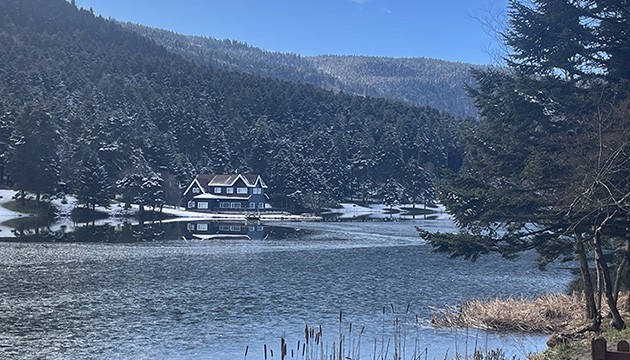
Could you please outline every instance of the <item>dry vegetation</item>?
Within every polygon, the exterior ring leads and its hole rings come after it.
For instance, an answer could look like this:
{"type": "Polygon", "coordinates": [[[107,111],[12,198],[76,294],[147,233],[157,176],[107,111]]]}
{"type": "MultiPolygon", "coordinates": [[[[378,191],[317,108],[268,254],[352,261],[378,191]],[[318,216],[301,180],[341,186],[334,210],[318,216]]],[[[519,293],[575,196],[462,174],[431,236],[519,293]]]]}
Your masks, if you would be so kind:
{"type": "MultiPolygon", "coordinates": [[[[470,300],[457,307],[447,307],[440,309],[433,309],[433,315],[431,321],[436,327],[470,327],[488,330],[503,331],[533,332],[546,334],[557,333],[571,333],[585,325],[584,308],[584,301],[582,295],[574,294],[569,296],[560,294],[548,294],[531,299],[516,298],[481,300],[470,300]]],[[[624,295],[621,300],[623,304],[628,295],[624,295]]]]}

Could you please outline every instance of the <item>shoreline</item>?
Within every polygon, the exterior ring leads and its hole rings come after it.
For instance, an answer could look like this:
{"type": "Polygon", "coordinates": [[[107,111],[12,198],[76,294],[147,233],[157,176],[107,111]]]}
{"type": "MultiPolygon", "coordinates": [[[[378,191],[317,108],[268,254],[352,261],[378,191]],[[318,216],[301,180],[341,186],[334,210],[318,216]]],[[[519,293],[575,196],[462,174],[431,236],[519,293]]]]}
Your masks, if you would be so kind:
{"type": "MultiPolygon", "coordinates": [[[[311,214],[267,213],[250,213],[246,211],[242,213],[208,213],[185,210],[179,207],[171,205],[165,205],[160,212],[171,217],[159,221],[167,223],[175,222],[208,220],[212,221],[241,222],[253,221],[268,222],[320,222],[324,220],[324,216],[333,216],[340,221],[369,220],[395,221],[402,220],[415,220],[424,218],[439,219],[451,218],[440,205],[428,209],[430,213],[419,215],[412,215],[404,212],[412,208],[413,204],[401,204],[391,208],[382,204],[374,204],[370,206],[363,206],[352,203],[340,203],[340,207],[326,210],[319,216],[311,214]]],[[[135,225],[141,222],[137,217],[140,206],[132,204],[130,208],[124,208],[123,203],[116,203],[107,208],[100,206],[95,207],[97,212],[104,214],[102,218],[94,219],[88,222],[97,225],[109,225],[116,226],[128,223],[135,225]]],[[[50,202],[55,208],[58,215],[50,225],[53,231],[74,228],[78,222],[72,218],[72,211],[80,207],[76,198],[68,195],[63,198],[54,199],[50,202]]],[[[33,214],[20,213],[7,209],[3,205],[11,201],[18,191],[6,189],[0,189],[0,237],[15,237],[12,231],[16,228],[2,224],[12,220],[27,218],[35,218],[33,214]]],[[[416,205],[415,209],[420,209],[421,205],[416,205]]],[[[151,219],[145,221],[156,221],[151,219]]]]}

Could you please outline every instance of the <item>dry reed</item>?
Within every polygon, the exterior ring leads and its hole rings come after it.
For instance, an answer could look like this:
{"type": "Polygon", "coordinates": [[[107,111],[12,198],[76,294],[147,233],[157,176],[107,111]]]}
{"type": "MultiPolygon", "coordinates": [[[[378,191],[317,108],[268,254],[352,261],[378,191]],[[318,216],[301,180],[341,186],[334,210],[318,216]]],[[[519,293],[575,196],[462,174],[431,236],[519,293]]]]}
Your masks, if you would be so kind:
{"type": "Polygon", "coordinates": [[[447,307],[440,309],[433,309],[431,323],[438,327],[467,327],[497,331],[509,331],[547,333],[563,332],[569,329],[578,327],[585,322],[584,311],[584,301],[582,296],[575,294],[570,296],[559,294],[547,294],[533,299],[517,298],[512,297],[505,299],[496,298],[484,301],[480,300],[470,300],[457,307],[447,307]]]}
{"type": "MultiPolygon", "coordinates": [[[[364,335],[365,327],[361,326],[358,332],[351,322],[345,322],[343,313],[339,312],[339,332],[328,337],[329,341],[325,341],[322,326],[313,326],[305,325],[303,339],[297,341],[295,347],[290,347],[285,338],[281,337],[276,359],[282,360],[421,360],[436,359],[436,357],[430,357],[428,347],[422,347],[418,331],[420,326],[417,315],[411,313],[409,303],[404,313],[396,313],[393,305],[391,305],[391,313],[388,317],[384,306],[383,311],[383,327],[381,337],[373,337],[373,350],[371,354],[361,354],[361,345],[364,335]],[[386,323],[393,324],[393,332],[385,331],[386,323]]],[[[456,351],[451,357],[447,352],[443,357],[439,356],[437,359],[475,360],[509,360],[501,350],[483,350],[477,347],[477,340],[472,353],[468,354],[468,346],[466,346],[466,353],[462,354],[456,351]]],[[[263,360],[274,360],[274,353],[271,346],[264,344],[263,349],[263,360]]],[[[246,346],[244,354],[244,360],[248,360],[249,346],[246,346]]],[[[465,341],[469,341],[467,333],[465,341]]]]}

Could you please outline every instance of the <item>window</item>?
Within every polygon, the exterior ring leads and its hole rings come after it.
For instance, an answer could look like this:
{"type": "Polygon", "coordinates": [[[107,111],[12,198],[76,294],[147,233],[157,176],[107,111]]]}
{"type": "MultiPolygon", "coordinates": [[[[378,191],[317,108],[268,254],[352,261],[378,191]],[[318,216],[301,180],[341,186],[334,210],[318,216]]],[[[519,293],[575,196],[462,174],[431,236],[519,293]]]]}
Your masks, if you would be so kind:
{"type": "Polygon", "coordinates": [[[187,207],[190,208],[194,208],[195,206],[195,201],[192,201],[192,200],[188,202],[187,207]]]}
{"type": "Polygon", "coordinates": [[[200,189],[197,187],[193,187],[192,189],[192,193],[194,194],[198,194],[200,193],[200,189]]]}
{"type": "Polygon", "coordinates": [[[229,194],[233,194],[234,190],[233,188],[226,188],[226,193],[229,194]]]}
{"type": "Polygon", "coordinates": [[[208,224],[202,223],[198,224],[197,225],[197,230],[200,231],[207,231],[208,229],[208,224]]]}
{"type": "Polygon", "coordinates": [[[219,228],[220,231],[229,231],[230,227],[226,225],[220,225],[219,228]]]}
{"type": "Polygon", "coordinates": [[[198,202],[197,204],[197,208],[200,209],[208,209],[208,202],[198,202]]]}
{"type": "Polygon", "coordinates": [[[191,223],[188,223],[187,226],[187,230],[190,231],[194,231],[195,229],[195,225],[191,223]]]}
{"type": "Polygon", "coordinates": [[[245,187],[238,187],[237,189],[237,193],[240,194],[246,194],[248,193],[248,189],[245,187]]]}
{"type": "Polygon", "coordinates": [[[256,194],[262,194],[262,189],[260,188],[253,188],[253,192],[251,193],[256,194]]]}
{"type": "Polygon", "coordinates": [[[249,204],[249,208],[252,209],[256,209],[256,203],[254,202],[250,202],[249,204]]]}
{"type": "Polygon", "coordinates": [[[231,204],[231,208],[236,209],[240,209],[241,207],[241,203],[239,202],[232,202],[231,204]]]}
{"type": "Polygon", "coordinates": [[[261,202],[260,204],[259,202],[258,208],[260,209],[264,209],[265,207],[265,203],[261,202]]]}
{"type": "Polygon", "coordinates": [[[220,194],[221,192],[221,187],[214,187],[214,193],[216,194],[220,194]]]}
{"type": "Polygon", "coordinates": [[[230,203],[226,202],[221,202],[220,204],[220,208],[230,208],[230,203]]]}

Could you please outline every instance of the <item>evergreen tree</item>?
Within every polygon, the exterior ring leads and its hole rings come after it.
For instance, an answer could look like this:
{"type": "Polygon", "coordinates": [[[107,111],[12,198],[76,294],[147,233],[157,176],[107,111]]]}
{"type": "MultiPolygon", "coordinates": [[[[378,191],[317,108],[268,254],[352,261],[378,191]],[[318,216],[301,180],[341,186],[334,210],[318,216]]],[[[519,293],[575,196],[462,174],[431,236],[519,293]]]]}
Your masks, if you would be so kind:
{"type": "Polygon", "coordinates": [[[5,109],[0,102],[0,184],[4,183],[5,179],[5,167],[9,156],[10,144],[11,146],[10,139],[11,131],[13,124],[13,115],[5,109]]]}
{"type": "MultiPolygon", "coordinates": [[[[608,0],[569,2],[562,0],[536,0],[531,3],[511,1],[511,28],[505,39],[514,50],[509,59],[510,71],[489,70],[477,72],[478,89],[470,89],[482,117],[481,122],[469,130],[465,138],[467,159],[463,170],[442,183],[439,196],[463,232],[456,234],[436,234],[420,231],[436,250],[472,259],[489,252],[497,252],[508,258],[531,249],[537,250],[541,267],[553,260],[577,257],[586,294],[586,314],[593,321],[591,329],[598,330],[601,322],[596,306],[588,257],[591,248],[599,270],[615,328],[626,326],[617,308],[610,258],[605,254],[606,246],[622,250],[626,235],[618,230],[630,226],[628,146],[628,110],[629,80],[627,70],[618,66],[620,57],[630,61],[627,50],[630,7],[608,0]]],[[[621,261],[618,274],[625,265],[621,261]]]]}
{"type": "Polygon", "coordinates": [[[57,147],[58,131],[50,114],[36,104],[27,104],[19,113],[14,124],[10,139],[10,146],[7,171],[17,186],[22,192],[22,198],[24,198],[24,190],[36,193],[38,202],[42,193],[52,193],[57,185],[59,177],[58,168],[57,147]]]}
{"type": "Polygon", "coordinates": [[[393,178],[387,179],[387,181],[383,189],[383,203],[391,208],[395,205],[399,204],[402,198],[402,186],[393,178]]]}
{"type": "Polygon", "coordinates": [[[414,158],[405,166],[404,188],[404,192],[406,196],[406,200],[413,204],[414,209],[416,204],[421,201],[425,204],[435,201],[435,192],[433,184],[429,175],[424,168],[422,168],[414,158]]]}
{"type": "Polygon", "coordinates": [[[93,211],[96,206],[100,206],[109,207],[109,202],[112,195],[112,187],[107,173],[104,166],[96,158],[89,158],[80,164],[80,168],[78,176],[78,180],[74,186],[74,192],[79,202],[86,205],[87,208],[91,207],[93,211]]]}

